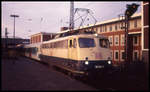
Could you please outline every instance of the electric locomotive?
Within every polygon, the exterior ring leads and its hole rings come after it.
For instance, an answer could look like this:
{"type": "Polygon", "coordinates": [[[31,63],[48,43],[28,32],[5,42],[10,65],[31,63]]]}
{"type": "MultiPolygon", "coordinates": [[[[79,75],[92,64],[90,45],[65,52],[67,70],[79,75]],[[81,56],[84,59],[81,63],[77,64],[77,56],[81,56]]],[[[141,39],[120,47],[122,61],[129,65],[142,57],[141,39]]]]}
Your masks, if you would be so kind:
{"type": "Polygon", "coordinates": [[[33,59],[37,59],[43,62],[45,62],[53,66],[56,66],[63,69],[68,71],[75,75],[87,75],[92,72],[97,72],[103,70],[107,70],[112,68],[112,59],[110,51],[109,42],[107,38],[101,35],[95,34],[91,32],[78,33],[79,31],[70,32],[68,30],[67,32],[63,32],[58,34],[54,39],[47,41],[43,42],[39,45],[37,45],[38,50],[35,52],[38,54],[33,54],[38,57],[33,59]]]}

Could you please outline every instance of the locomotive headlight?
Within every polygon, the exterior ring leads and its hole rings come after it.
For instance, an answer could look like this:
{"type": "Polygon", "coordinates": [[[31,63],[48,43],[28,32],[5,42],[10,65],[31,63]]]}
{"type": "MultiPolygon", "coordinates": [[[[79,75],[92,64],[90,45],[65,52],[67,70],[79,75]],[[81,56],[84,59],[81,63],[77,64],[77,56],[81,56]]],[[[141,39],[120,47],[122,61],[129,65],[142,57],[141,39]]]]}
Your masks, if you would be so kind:
{"type": "Polygon", "coordinates": [[[98,36],[98,34],[93,34],[96,36],[98,36]]]}
{"type": "Polygon", "coordinates": [[[86,59],[85,62],[86,66],[87,65],[89,64],[88,59],[88,57],[84,58],[86,59]]]}
{"type": "Polygon", "coordinates": [[[108,64],[111,64],[111,61],[108,61],[108,64]]]}
{"type": "Polygon", "coordinates": [[[85,61],[85,64],[88,65],[90,63],[87,61],[85,61]]]}

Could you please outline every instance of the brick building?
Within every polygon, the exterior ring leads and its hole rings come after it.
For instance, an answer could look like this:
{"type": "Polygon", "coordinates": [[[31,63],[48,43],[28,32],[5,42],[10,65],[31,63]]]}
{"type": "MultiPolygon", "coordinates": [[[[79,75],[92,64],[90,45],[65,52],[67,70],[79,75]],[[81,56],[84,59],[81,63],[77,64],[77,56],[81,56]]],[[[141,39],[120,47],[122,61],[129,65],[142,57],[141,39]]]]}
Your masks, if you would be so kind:
{"type": "Polygon", "coordinates": [[[42,32],[35,34],[31,35],[30,40],[30,44],[37,43],[50,40],[51,39],[53,39],[56,34],[55,33],[51,33],[42,32]]]}
{"type": "MultiPolygon", "coordinates": [[[[125,59],[125,52],[124,48],[125,44],[124,43],[125,29],[123,29],[123,28],[125,24],[123,21],[118,18],[115,18],[113,19],[101,22],[99,22],[94,25],[92,24],[88,26],[81,27],[79,30],[93,30],[97,32],[98,34],[102,34],[108,37],[108,38],[110,42],[111,53],[113,61],[114,64],[118,64],[122,63],[125,59]]],[[[135,61],[142,60],[141,42],[141,37],[142,33],[141,28],[141,13],[137,13],[133,15],[129,21],[129,29],[128,27],[129,33],[129,41],[128,39],[129,44],[128,46],[130,51],[129,56],[130,56],[129,59],[130,62],[135,61]]]]}
{"type": "Polygon", "coordinates": [[[142,28],[142,54],[143,60],[146,64],[147,72],[149,72],[149,54],[148,56],[149,52],[149,1],[142,1],[141,6],[142,6],[141,10],[142,8],[142,22],[141,20],[142,28]]]}

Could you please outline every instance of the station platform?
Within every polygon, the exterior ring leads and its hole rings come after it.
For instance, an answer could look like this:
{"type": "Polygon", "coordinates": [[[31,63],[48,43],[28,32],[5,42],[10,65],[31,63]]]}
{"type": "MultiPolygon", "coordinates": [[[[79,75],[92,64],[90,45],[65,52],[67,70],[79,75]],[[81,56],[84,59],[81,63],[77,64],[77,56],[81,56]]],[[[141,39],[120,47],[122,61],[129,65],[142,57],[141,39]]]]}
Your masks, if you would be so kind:
{"type": "Polygon", "coordinates": [[[48,67],[38,62],[36,62],[27,58],[23,57],[20,57],[16,59],[2,59],[1,63],[2,65],[1,71],[2,71],[1,75],[2,85],[2,90],[10,90],[14,91],[21,90],[49,90],[47,91],[56,90],[66,90],[64,91],[73,90],[93,90],[98,90],[96,89],[91,87],[81,82],[74,79],[70,78],[67,76],[57,71],[57,73],[55,70],[48,67]]]}

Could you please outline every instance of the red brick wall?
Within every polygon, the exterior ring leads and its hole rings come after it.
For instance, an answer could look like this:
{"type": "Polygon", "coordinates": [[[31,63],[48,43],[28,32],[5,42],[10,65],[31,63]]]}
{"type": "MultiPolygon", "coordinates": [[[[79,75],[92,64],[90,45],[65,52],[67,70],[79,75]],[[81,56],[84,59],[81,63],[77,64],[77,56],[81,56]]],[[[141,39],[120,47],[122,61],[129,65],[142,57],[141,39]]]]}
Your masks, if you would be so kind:
{"type": "Polygon", "coordinates": [[[47,41],[51,39],[51,35],[43,35],[43,41],[47,41]]]}
{"type": "MultiPolygon", "coordinates": [[[[120,57],[121,53],[120,49],[121,50],[124,50],[124,46],[121,45],[121,35],[125,34],[124,33],[124,31],[114,31],[116,32],[112,32],[100,33],[106,36],[113,36],[113,45],[109,47],[111,48],[111,49],[113,53],[112,54],[112,58],[114,63],[120,63],[121,61],[120,57]],[[119,60],[117,61],[114,60],[114,53],[115,55],[114,50],[119,50],[119,60]],[[115,43],[115,35],[119,35],[119,45],[117,46],[114,45],[115,43]]],[[[130,51],[137,50],[139,51],[139,54],[138,54],[140,57],[141,59],[141,34],[139,34],[139,37],[138,46],[133,46],[133,50],[130,51]]],[[[141,32],[141,28],[139,28],[135,29],[129,30],[130,34],[132,32],[141,32]]],[[[130,42],[132,44],[133,44],[133,40],[132,43],[130,42]]],[[[130,54],[133,55],[133,54],[134,53],[130,54]]],[[[132,60],[132,57],[131,58],[132,60]]]]}
{"type": "Polygon", "coordinates": [[[30,41],[31,45],[32,43],[36,43],[41,42],[41,35],[35,35],[37,36],[33,36],[29,39],[31,39],[31,43],[30,41]]]}

